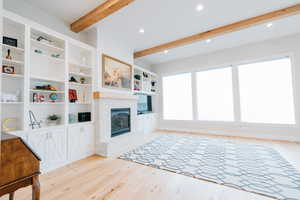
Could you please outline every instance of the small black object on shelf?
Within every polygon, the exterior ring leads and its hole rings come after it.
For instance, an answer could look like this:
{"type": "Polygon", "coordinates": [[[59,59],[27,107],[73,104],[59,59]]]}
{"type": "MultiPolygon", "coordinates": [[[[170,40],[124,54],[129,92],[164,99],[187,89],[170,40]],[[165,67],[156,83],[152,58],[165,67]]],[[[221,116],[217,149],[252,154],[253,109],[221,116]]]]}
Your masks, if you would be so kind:
{"type": "Polygon", "coordinates": [[[134,75],[134,78],[137,80],[141,80],[141,76],[139,74],[135,74],[137,75],[134,75]]]}
{"type": "Polygon", "coordinates": [[[149,77],[147,73],[143,72],[143,76],[146,78],[148,78],[149,77]]]}
{"type": "Polygon", "coordinates": [[[69,82],[73,82],[78,83],[78,81],[72,76],[69,81],[69,82]]]}
{"type": "Polygon", "coordinates": [[[91,112],[79,112],[78,115],[78,122],[87,122],[91,121],[91,112]]]}
{"type": "Polygon", "coordinates": [[[10,45],[8,46],[18,47],[18,40],[17,39],[4,36],[3,37],[3,44],[10,45]]]}

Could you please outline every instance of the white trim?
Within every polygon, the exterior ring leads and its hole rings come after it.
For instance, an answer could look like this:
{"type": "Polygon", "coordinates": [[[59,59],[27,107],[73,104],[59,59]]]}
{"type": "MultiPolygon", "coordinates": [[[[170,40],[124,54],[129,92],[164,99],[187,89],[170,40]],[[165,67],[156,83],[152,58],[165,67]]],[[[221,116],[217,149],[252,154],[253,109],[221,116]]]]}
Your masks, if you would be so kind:
{"type": "Polygon", "coordinates": [[[232,66],[232,81],[233,97],[234,115],[234,121],[239,122],[241,122],[241,113],[240,96],[239,80],[238,71],[238,67],[236,66],[232,66]]]}
{"type": "Polygon", "coordinates": [[[198,102],[197,85],[197,74],[194,72],[192,72],[191,74],[191,78],[192,84],[191,82],[192,90],[192,101],[193,115],[193,119],[195,120],[199,120],[198,117],[198,102]]]}

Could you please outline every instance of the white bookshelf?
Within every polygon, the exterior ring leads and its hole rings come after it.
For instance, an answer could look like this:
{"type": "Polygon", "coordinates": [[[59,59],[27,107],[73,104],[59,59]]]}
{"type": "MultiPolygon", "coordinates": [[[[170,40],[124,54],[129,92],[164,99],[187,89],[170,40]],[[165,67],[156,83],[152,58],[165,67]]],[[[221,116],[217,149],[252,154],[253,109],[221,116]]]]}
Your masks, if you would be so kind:
{"type": "MultiPolygon", "coordinates": [[[[8,127],[16,131],[24,129],[24,101],[25,89],[24,85],[25,57],[25,25],[17,22],[8,18],[3,18],[3,36],[10,38],[16,39],[17,43],[17,46],[14,46],[6,44],[1,44],[1,62],[2,60],[0,77],[1,81],[1,121],[1,130],[3,131],[2,122],[9,120],[8,127]],[[14,70],[10,72],[4,71],[4,67],[8,67],[14,70]]],[[[2,36],[1,41],[2,43],[2,36]]]]}
{"type": "Polygon", "coordinates": [[[157,84],[158,84],[157,80],[157,75],[154,73],[137,66],[134,66],[134,74],[133,78],[134,82],[134,93],[138,93],[150,95],[155,95],[157,92],[157,84]]]}
{"type": "Polygon", "coordinates": [[[92,96],[93,92],[93,69],[95,65],[94,52],[89,49],[84,48],[79,46],[75,44],[69,44],[68,56],[69,60],[68,65],[68,84],[69,90],[76,91],[77,99],[74,103],[69,100],[69,109],[68,114],[69,124],[74,124],[89,123],[87,122],[79,122],[79,113],[91,113],[91,118],[90,122],[92,122],[94,117],[93,116],[93,100],[92,96]]]}
{"type": "Polygon", "coordinates": [[[93,72],[95,65],[96,49],[86,44],[82,43],[38,25],[27,21],[22,18],[13,16],[8,13],[3,18],[3,35],[18,40],[18,46],[12,46],[0,43],[1,49],[1,66],[14,66],[15,73],[6,73],[0,72],[1,100],[0,102],[1,122],[7,119],[14,119],[15,132],[31,130],[30,124],[29,111],[33,112],[37,120],[42,122],[40,130],[42,130],[65,127],[66,128],[70,125],[69,120],[69,114],[73,113],[76,114],[76,120],[71,127],[93,123],[93,109],[94,104],[92,96],[94,88],[93,72]],[[91,120],[87,122],[78,123],[78,113],[83,113],[86,112],[91,112],[91,120]],[[60,117],[60,121],[55,127],[51,126],[47,123],[47,118],[54,114],[60,117]],[[69,103],[69,89],[73,89],[77,91],[78,100],[74,103],[69,103]],[[6,99],[8,101],[2,101],[2,95],[11,93],[18,93],[18,98],[13,101],[6,99]],[[79,82],[70,83],[69,79],[73,75],[79,82]],[[8,49],[12,58],[6,57],[8,49]]]}

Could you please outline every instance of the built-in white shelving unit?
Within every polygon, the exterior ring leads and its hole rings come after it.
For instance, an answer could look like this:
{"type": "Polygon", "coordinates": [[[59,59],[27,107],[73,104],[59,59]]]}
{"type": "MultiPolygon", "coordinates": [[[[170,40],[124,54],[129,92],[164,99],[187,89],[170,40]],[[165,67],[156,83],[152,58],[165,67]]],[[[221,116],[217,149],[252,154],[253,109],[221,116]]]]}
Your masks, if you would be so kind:
{"type": "MultiPolygon", "coordinates": [[[[5,43],[1,45],[1,70],[0,74],[1,88],[1,122],[5,122],[12,132],[32,130],[29,114],[31,110],[38,122],[42,122],[40,130],[51,129],[58,127],[67,127],[72,124],[72,127],[93,122],[93,100],[92,96],[94,88],[93,81],[93,71],[95,67],[95,63],[96,49],[80,42],[74,40],[43,27],[27,21],[20,17],[15,17],[9,12],[3,19],[3,36],[10,38],[12,42],[17,41],[17,45],[5,43]],[[76,97],[74,102],[70,102],[70,90],[76,91],[76,97]],[[51,115],[55,115],[60,119],[54,122],[48,119],[51,115]],[[77,81],[70,82],[71,77],[77,81]],[[86,121],[90,116],[90,120],[86,121]]],[[[1,127],[3,130],[3,123],[1,127]]]]}
{"type": "Polygon", "coordinates": [[[92,96],[93,90],[93,71],[95,64],[93,57],[95,56],[93,51],[79,46],[75,44],[69,44],[68,58],[69,58],[68,68],[69,96],[69,112],[68,116],[69,120],[69,124],[82,123],[79,115],[86,115],[87,118],[90,118],[90,121],[93,121],[93,100],[92,96]]]}
{"type": "Polygon", "coordinates": [[[25,58],[25,25],[14,21],[7,18],[3,18],[3,36],[10,40],[12,38],[13,40],[10,45],[5,43],[1,44],[2,55],[1,60],[2,58],[1,75],[0,73],[1,81],[1,121],[1,126],[6,130],[24,130],[24,97],[25,93],[24,80],[25,64],[24,66],[25,58]]]}
{"type": "Polygon", "coordinates": [[[137,66],[134,66],[134,78],[133,76],[134,82],[134,92],[137,93],[141,93],[149,95],[155,95],[157,91],[157,75],[154,73],[137,66]]]}

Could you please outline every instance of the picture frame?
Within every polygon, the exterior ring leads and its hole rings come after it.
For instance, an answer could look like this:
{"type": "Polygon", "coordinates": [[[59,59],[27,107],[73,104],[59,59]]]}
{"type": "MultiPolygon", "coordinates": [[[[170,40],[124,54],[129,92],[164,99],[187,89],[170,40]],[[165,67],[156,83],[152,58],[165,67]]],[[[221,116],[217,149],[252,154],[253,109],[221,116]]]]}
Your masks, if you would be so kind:
{"type": "Polygon", "coordinates": [[[3,65],[2,68],[2,72],[8,74],[15,74],[15,67],[13,66],[9,66],[3,65]]]}
{"type": "Polygon", "coordinates": [[[112,57],[105,54],[102,54],[102,87],[105,88],[115,89],[122,90],[126,90],[131,91],[132,89],[132,69],[133,71],[132,65],[112,57]]]}

